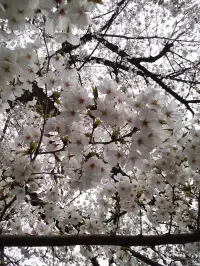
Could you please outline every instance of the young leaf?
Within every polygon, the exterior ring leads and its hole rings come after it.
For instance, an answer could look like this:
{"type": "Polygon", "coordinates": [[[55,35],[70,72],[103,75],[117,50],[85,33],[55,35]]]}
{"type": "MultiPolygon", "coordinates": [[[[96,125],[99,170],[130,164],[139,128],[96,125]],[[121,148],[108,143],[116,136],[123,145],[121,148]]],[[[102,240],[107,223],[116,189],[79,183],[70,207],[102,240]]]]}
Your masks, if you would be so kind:
{"type": "Polygon", "coordinates": [[[88,0],[88,2],[92,2],[98,4],[102,4],[103,5],[104,4],[102,0],[88,0]]]}
{"type": "Polygon", "coordinates": [[[94,99],[97,100],[98,96],[98,91],[97,87],[94,87],[93,89],[92,87],[94,99]]]}

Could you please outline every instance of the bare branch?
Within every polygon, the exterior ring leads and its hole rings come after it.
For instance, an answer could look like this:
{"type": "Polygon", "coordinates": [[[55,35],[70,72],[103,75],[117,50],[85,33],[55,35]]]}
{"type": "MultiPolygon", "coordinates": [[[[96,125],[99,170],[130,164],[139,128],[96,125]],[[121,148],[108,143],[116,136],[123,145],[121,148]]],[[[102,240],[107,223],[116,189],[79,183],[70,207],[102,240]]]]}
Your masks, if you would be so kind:
{"type": "Polygon", "coordinates": [[[36,247],[47,246],[72,246],[79,245],[92,246],[90,245],[123,246],[125,247],[130,246],[155,246],[160,245],[179,244],[194,243],[200,241],[200,235],[199,231],[194,233],[182,234],[174,234],[168,235],[170,234],[154,235],[131,235],[97,235],[99,234],[93,235],[52,235],[44,236],[46,235],[41,236],[23,235],[0,235],[0,246],[6,246],[10,247],[15,246],[21,247],[22,246],[36,247]]]}
{"type": "Polygon", "coordinates": [[[141,261],[142,261],[151,266],[164,266],[160,264],[161,263],[156,262],[141,254],[131,249],[128,249],[128,250],[132,256],[133,256],[141,261]]]}

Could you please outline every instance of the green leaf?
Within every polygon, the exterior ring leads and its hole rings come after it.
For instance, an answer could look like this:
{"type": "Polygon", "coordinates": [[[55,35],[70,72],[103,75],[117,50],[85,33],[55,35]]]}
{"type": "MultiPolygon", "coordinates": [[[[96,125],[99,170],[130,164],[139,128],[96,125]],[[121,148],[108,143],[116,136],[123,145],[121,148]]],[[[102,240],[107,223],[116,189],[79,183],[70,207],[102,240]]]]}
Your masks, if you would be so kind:
{"type": "Polygon", "coordinates": [[[166,124],[167,124],[165,120],[159,119],[159,123],[163,125],[166,124]]]}
{"type": "Polygon", "coordinates": [[[37,104],[35,107],[37,112],[42,116],[44,113],[44,108],[41,104],[37,104]]]}
{"type": "Polygon", "coordinates": [[[80,225],[85,225],[86,224],[85,220],[84,220],[80,222],[80,225]]]}
{"type": "Polygon", "coordinates": [[[98,91],[97,87],[93,87],[95,88],[92,88],[94,99],[97,100],[98,96],[98,91]]]}
{"type": "Polygon", "coordinates": [[[34,152],[36,151],[37,147],[37,143],[35,142],[31,142],[30,145],[30,150],[34,152]]]}
{"type": "Polygon", "coordinates": [[[48,114],[47,113],[46,118],[50,118],[53,117],[54,113],[54,110],[53,110],[48,114]]]}
{"type": "Polygon", "coordinates": [[[96,157],[99,158],[99,154],[95,152],[89,152],[85,158],[88,160],[89,159],[92,157],[96,157]]]}
{"type": "Polygon", "coordinates": [[[100,119],[96,119],[95,123],[94,124],[95,128],[101,125],[102,123],[100,119]]]}
{"type": "Polygon", "coordinates": [[[91,117],[91,118],[95,118],[94,117],[92,114],[91,110],[88,110],[87,113],[87,115],[91,117]]]}
{"type": "Polygon", "coordinates": [[[103,5],[104,4],[102,0],[88,0],[88,2],[93,2],[94,3],[103,5]]]}
{"type": "Polygon", "coordinates": [[[64,145],[67,145],[69,141],[69,140],[68,136],[63,136],[61,139],[64,145]]]}
{"type": "Polygon", "coordinates": [[[137,193],[137,197],[138,199],[142,196],[143,192],[144,191],[138,191],[137,193]]]}
{"type": "Polygon", "coordinates": [[[52,95],[53,98],[56,99],[60,97],[60,92],[56,91],[54,91],[52,95]]]}
{"type": "Polygon", "coordinates": [[[35,12],[35,14],[40,14],[41,13],[41,9],[36,9],[35,12]]]}
{"type": "Polygon", "coordinates": [[[30,154],[30,150],[29,149],[23,152],[24,157],[25,155],[29,155],[30,154]]]}
{"type": "Polygon", "coordinates": [[[91,138],[91,133],[85,133],[85,136],[89,138],[91,138]]]}
{"type": "Polygon", "coordinates": [[[186,192],[190,192],[191,190],[191,189],[190,185],[182,185],[181,190],[181,191],[186,192]]]}
{"type": "Polygon", "coordinates": [[[115,129],[112,134],[111,138],[113,139],[111,140],[117,140],[117,138],[118,138],[120,134],[120,130],[119,129],[115,129]]]}

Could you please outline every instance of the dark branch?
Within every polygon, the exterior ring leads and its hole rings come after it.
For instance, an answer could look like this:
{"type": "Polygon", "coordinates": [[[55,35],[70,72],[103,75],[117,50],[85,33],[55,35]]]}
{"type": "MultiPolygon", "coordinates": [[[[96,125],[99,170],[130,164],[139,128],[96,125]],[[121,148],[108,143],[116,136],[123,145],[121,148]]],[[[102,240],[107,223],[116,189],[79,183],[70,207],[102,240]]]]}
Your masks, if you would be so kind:
{"type": "MultiPolygon", "coordinates": [[[[33,82],[32,87],[32,92],[28,91],[24,91],[26,92],[19,98],[16,99],[22,103],[27,103],[28,101],[32,101],[34,97],[37,99],[38,103],[39,104],[45,107],[46,107],[46,98],[47,98],[45,93],[42,88],[38,87],[37,83],[35,82],[33,82]]],[[[48,114],[53,111],[59,113],[58,109],[54,106],[54,100],[50,98],[48,98],[48,102],[47,111],[46,109],[47,114],[48,114]]]]}
{"type": "Polygon", "coordinates": [[[194,112],[189,105],[189,103],[183,98],[175,92],[162,81],[156,74],[151,72],[146,68],[140,64],[140,59],[138,58],[131,58],[125,51],[121,50],[120,50],[118,46],[113,44],[109,42],[103,38],[96,36],[93,37],[98,40],[100,42],[106,47],[113,52],[117,54],[128,61],[130,63],[135,66],[140,70],[148,77],[149,77],[153,80],[162,88],[167,92],[173,96],[173,97],[181,103],[185,105],[188,110],[194,115],[194,112]]]}
{"type": "Polygon", "coordinates": [[[188,103],[200,103],[200,100],[187,100],[188,103]]]}
{"type": "Polygon", "coordinates": [[[16,246],[20,247],[23,246],[35,247],[48,246],[73,246],[77,245],[92,246],[90,245],[123,246],[125,247],[130,246],[154,246],[158,245],[181,244],[192,243],[196,242],[200,242],[200,235],[199,231],[194,233],[182,234],[174,234],[168,235],[170,234],[156,235],[148,235],[140,236],[142,235],[132,236],[127,236],[123,235],[119,236],[113,235],[65,235],[56,236],[58,235],[42,236],[20,235],[0,235],[0,246],[9,246],[7,247],[16,246]]]}
{"type": "Polygon", "coordinates": [[[145,40],[154,39],[158,39],[176,42],[183,42],[200,43],[200,41],[194,40],[187,40],[172,38],[170,38],[162,36],[156,36],[158,35],[152,36],[129,36],[113,34],[99,34],[100,36],[105,37],[117,38],[121,38],[129,40],[145,40]]]}
{"type": "Polygon", "coordinates": [[[162,265],[161,264],[156,262],[141,254],[131,249],[128,249],[128,250],[132,256],[133,256],[141,261],[142,261],[151,266],[164,266],[162,265]]]}
{"type": "MultiPolygon", "coordinates": [[[[127,0],[122,0],[117,4],[116,9],[116,11],[114,12],[110,18],[106,23],[100,30],[100,32],[104,31],[105,30],[107,31],[112,24],[113,22],[122,10],[119,10],[120,7],[125,3],[126,3],[127,0]]],[[[127,2],[128,3],[130,0],[127,2]]]]}
{"type": "Polygon", "coordinates": [[[173,44],[171,43],[166,43],[163,49],[155,56],[143,57],[139,58],[139,61],[142,62],[146,62],[151,63],[155,62],[167,54],[167,52],[169,52],[171,47],[173,47],[173,44]]]}
{"type": "Polygon", "coordinates": [[[0,215],[0,221],[2,221],[4,216],[6,212],[12,205],[15,201],[16,200],[16,196],[7,204],[6,204],[1,214],[0,215]]]}
{"type": "Polygon", "coordinates": [[[97,260],[96,257],[94,257],[90,259],[93,266],[100,266],[100,265],[97,260]]]}

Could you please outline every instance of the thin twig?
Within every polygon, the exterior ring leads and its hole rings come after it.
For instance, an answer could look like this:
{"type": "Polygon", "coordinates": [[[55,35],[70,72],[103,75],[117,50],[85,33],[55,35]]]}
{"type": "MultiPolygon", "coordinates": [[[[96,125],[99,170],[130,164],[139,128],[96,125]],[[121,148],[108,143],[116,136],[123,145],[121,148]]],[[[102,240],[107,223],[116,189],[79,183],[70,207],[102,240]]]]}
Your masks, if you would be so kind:
{"type": "Polygon", "coordinates": [[[98,34],[103,37],[104,37],[121,38],[129,40],[129,39],[138,40],[156,39],[166,40],[169,41],[190,42],[200,43],[200,39],[199,41],[195,40],[185,40],[173,38],[170,38],[162,36],[155,36],[157,35],[153,36],[129,36],[113,34],[98,34]]]}
{"type": "Polygon", "coordinates": [[[200,230],[200,192],[199,190],[198,199],[198,210],[197,223],[197,232],[199,232],[200,230]]]}

